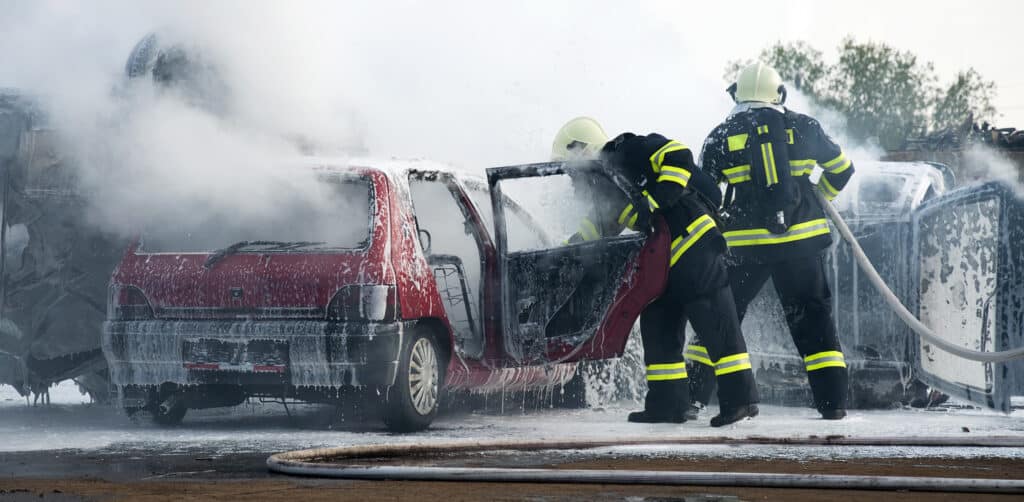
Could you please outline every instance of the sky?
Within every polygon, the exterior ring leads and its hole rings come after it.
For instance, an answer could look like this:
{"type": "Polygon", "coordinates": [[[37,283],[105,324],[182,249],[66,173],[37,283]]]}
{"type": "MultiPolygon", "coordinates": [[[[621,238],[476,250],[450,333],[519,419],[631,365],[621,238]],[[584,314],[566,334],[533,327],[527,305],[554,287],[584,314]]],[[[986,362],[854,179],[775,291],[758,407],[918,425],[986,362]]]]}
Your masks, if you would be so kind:
{"type": "Polygon", "coordinates": [[[1021,41],[1020,23],[1024,16],[1024,2],[997,2],[986,4],[956,0],[914,1],[891,1],[867,0],[852,2],[794,0],[771,2],[771,11],[765,11],[763,3],[744,0],[727,2],[665,2],[664,9],[674,17],[673,25],[692,52],[697,68],[719,78],[726,61],[753,58],[760,49],[777,41],[803,40],[822,51],[829,62],[837,59],[837,48],[844,37],[851,36],[857,40],[881,42],[916,54],[923,60],[933,62],[941,80],[949,83],[958,71],[973,67],[986,78],[996,82],[998,95],[994,105],[1003,115],[996,124],[1024,129],[1024,65],[1017,63],[1021,41]]]}
{"type": "Polygon", "coordinates": [[[184,39],[218,47],[239,92],[232,124],[245,123],[263,131],[332,139],[377,155],[428,158],[476,170],[488,165],[544,160],[557,127],[573,116],[590,115],[600,119],[609,131],[662,132],[696,146],[731,107],[722,75],[729,61],[753,58],[762,48],[777,41],[806,40],[833,60],[842,37],[883,42],[933,61],[942,80],[950,81],[957,71],[971,66],[998,84],[999,125],[1024,126],[1024,66],[1010,63],[1011,48],[1017,43],[1014,22],[1024,18],[1023,2],[1006,2],[983,10],[963,1],[899,2],[841,2],[779,1],[766,6],[761,2],[566,1],[479,2],[450,0],[373,2],[159,2],[112,0],[89,2],[3,0],[0,24],[0,85],[33,89],[59,100],[63,124],[91,124],[90,116],[112,116],[109,96],[131,47],[149,30],[167,30],[184,39]]]}

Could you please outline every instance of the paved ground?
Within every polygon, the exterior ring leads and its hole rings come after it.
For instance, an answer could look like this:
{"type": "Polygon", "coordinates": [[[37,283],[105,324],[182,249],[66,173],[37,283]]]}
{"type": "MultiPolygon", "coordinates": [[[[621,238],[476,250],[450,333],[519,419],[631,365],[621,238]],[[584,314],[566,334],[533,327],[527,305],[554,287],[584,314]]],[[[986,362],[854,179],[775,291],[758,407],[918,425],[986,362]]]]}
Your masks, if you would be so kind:
{"type": "MultiPolygon", "coordinates": [[[[569,411],[545,410],[496,414],[448,414],[427,432],[410,435],[390,435],[375,423],[340,422],[330,408],[310,406],[293,407],[291,418],[280,405],[258,405],[190,414],[179,428],[158,428],[143,417],[133,420],[113,409],[92,405],[66,389],[58,389],[50,407],[31,407],[0,386],[0,500],[170,500],[186,498],[281,500],[612,500],[626,498],[633,500],[858,500],[881,496],[875,492],[787,490],[718,487],[696,488],[576,485],[335,481],[293,478],[267,473],[264,462],[269,454],[284,450],[369,443],[499,439],[557,439],[601,436],[658,438],[667,436],[795,438],[811,434],[853,436],[943,436],[954,440],[979,436],[1024,437],[1024,413],[1004,415],[973,409],[858,411],[842,423],[817,420],[813,410],[765,406],[759,418],[722,429],[710,429],[705,415],[698,423],[650,426],[624,423],[628,407],[569,411]]],[[[898,475],[1024,479],[1024,451],[1019,448],[939,448],[751,446],[694,446],[609,447],[589,452],[484,455],[466,460],[474,464],[579,468],[898,475]]],[[[886,500],[963,500],[963,494],[885,493],[886,500]]],[[[1005,496],[971,495],[971,500],[1010,499],[1005,496]]],[[[458,464],[462,460],[447,458],[444,465],[458,464]]]]}

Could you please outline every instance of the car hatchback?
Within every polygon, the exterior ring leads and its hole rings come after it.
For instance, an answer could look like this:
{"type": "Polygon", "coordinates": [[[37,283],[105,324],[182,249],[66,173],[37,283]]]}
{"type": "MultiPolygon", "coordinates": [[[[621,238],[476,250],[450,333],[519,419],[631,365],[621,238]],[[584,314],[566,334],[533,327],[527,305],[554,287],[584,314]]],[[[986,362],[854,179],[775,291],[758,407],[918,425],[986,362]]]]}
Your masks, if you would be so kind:
{"type": "Polygon", "coordinates": [[[115,384],[128,411],[149,410],[158,423],[178,423],[190,409],[237,405],[250,397],[333,403],[344,401],[352,389],[380,392],[387,426],[402,431],[426,428],[436,415],[441,390],[510,391],[561,386],[574,376],[577,361],[620,356],[639,311],[662,291],[667,265],[665,234],[623,236],[567,246],[554,244],[534,217],[501,191],[501,184],[528,177],[567,176],[561,163],[490,170],[489,184],[462,181],[451,173],[405,165],[395,168],[315,167],[316,186],[298,194],[280,193],[257,218],[212,215],[200,223],[144,233],[126,252],[112,279],[102,346],[115,384]]]}

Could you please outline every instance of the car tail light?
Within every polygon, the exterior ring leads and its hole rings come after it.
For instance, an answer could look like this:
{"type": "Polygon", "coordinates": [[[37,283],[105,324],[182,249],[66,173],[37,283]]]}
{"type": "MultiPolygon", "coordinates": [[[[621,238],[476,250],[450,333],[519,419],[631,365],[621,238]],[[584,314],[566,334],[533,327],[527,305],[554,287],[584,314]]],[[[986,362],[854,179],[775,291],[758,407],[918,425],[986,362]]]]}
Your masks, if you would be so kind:
{"type": "Polygon", "coordinates": [[[396,290],[395,286],[377,285],[350,285],[342,288],[336,293],[328,306],[327,313],[328,320],[354,320],[387,321],[397,320],[399,316],[399,309],[396,290]]]}
{"type": "Polygon", "coordinates": [[[108,319],[113,320],[153,319],[153,312],[150,304],[143,292],[138,287],[114,284],[110,286],[108,304],[108,319]]]}

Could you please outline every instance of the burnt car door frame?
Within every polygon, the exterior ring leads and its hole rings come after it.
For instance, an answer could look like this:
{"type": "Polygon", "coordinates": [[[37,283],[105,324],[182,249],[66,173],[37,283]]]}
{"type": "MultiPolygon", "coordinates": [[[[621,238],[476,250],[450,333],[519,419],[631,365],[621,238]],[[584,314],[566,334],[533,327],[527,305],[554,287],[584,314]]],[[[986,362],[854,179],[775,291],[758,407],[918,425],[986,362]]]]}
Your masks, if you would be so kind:
{"type": "MultiPolygon", "coordinates": [[[[540,250],[510,251],[505,207],[499,203],[504,197],[500,183],[504,180],[561,175],[598,175],[609,179],[638,207],[647,207],[641,193],[625,179],[594,161],[572,163],[552,162],[489,168],[487,174],[494,214],[495,235],[501,291],[502,340],[508,357],[522,364],[573,362],[585,359],[600,359],[620,356],[633,325],[641,310],[663,291],[667,275],[668,232],[663,227],[649,235],[645,233],[605,237],[593,241],[571,244],[540,250]],[[550,275],[566,281],[577,281],[568,298],[527,298],[533,301],[526,305],[517,295],[523,292],[514,275],[521,267],[535,274],[550,275]],[[592,310],[593,316],[582,318],[564,315],[567,309],[573,311],[570,300],[577,292],[588,293],[578,287],[585,279],[593,281],[602,271],[605,282],[601,292],[590,298],[591,306],[604,306],[604,310],[592,310]],[[611,263],[611,253],[623,259],[619,264],[611,263]],[[540,314],[543,327],[536,322],[540,314]]],[[[557,283],[545,290],[548,297],[560,293],[557,283]]]]}
{"type": "MultiPolygon", "coordinates": [[[[924,291],[922,285],[923,240],[922,220],[954,207],[997,200],[1000,205],[996,216],[995,249],[996,262],[994,291],[982,307],[982,330],[991,325],[993,346],[966,346],[971,349],[994,352],[1024,346],[1024,269],[1019,265],[1024,263],[1024,203],[1017,198],[1010,187],[997,181],[955,190],[925,202],[913,214],[913,259],[912,274],[915,294],[911,308],[920,318],[924,291]],[[992,295],[995,297],[994,314],[988,315],[992,295]]],[[[928,371],[924,366],[923,359],[928,356],[922,348],[929,345],[914,337],[912,363],[921,380],[945,393],[1008,413],[1011,409],[1011,395],[1024,395],[1024,359],[999,363],[975,363],[984,365],[985,387],[979,387],[928,371]]],[[[929,326],[941,336],[943,329],[952,329],[948,326],[929,326]]],[[[935,347],[929,350],[945,354],[943,358],[954,357],[935,347]]]]}
{"type": "MultiPolygon", "coordinates": [[[[486,229],[485,221],[478,211],[469,195],[454,174],[442,171],[413,169],[408,171],[406,178],[410,185],[413,181],[434,182],[443,183],[464,216],[463,225],[471,224],[473,237],[476,242],[480,260],[480,275],[476,293],[465,297],[467,312],[472,337],[478,342],[479,348],[466,352],[464,347],[457,347],[463,355],[474,360],[485,360],[493,350],[493,315],[492,299],[497,293],[493,291],[497,273],[492,264],[496,261],[493,241],[486,229]],[[478,307],[475,313],[469,304],[472,300],[478,307]]],[[[460,285],[465,293],[468,280],[464,266],[458,257],[451,255],[429,255],[423,253],[432,271],[436,265],[455,265],[460,273],[460,285]]],[[[415,199],[410,186],[410,200],[413,205],[413,213],[418,232],[422,230],[415,204],[415,199]]],[[[462,341],[456,336],[456,342],[462,341]]]]}

